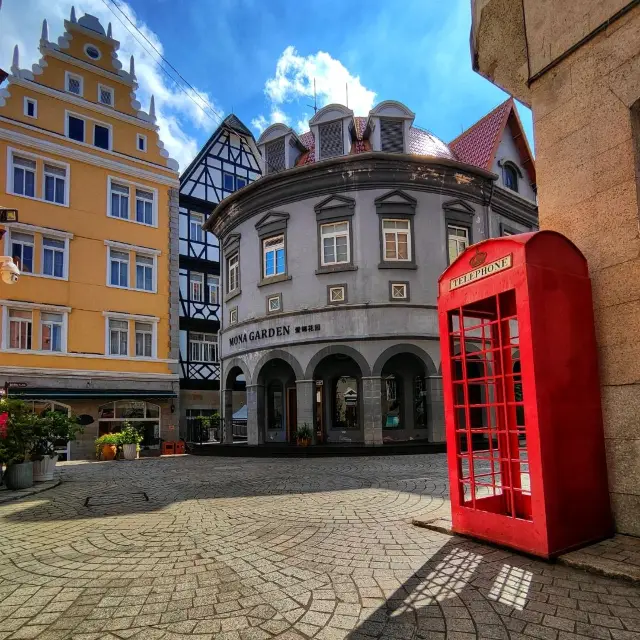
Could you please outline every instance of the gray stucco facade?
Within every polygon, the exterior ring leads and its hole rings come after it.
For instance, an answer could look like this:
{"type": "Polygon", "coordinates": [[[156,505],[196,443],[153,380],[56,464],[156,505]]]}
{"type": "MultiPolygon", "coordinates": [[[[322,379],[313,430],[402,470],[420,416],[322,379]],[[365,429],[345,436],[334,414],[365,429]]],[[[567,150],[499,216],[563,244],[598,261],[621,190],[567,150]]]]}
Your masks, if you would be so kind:
{"type": "Polygon", "coordinates": [[[410,440],[444,441],[444,429],[437,313],[437,279],[448,264],[448,225],[467,229],[470,244],[498,234],[504,223],[518,232],[537,228],[536,204],[495,187],[495,174],[447,159],[374,152],[336,158],[266,176],[220,203],[204,226],[220,238],[225,300],[220,338],[221,380],[224,401],[223,414],[228,442],[231,434],[231,390],[238,375],[245,377],[247,392],[249,445],[295,440],[296,429],[306,424],[312,427],[314,442],[356,442],[371,445],[410,440]],[[348,222],[349,259],[341,264],[321,265],[321,225],[348,222]],[[381,220],[408,220],[410,231],[410,254],[406,260],[386,261],[381,220]],[[265,278],[263,243],[268,236],[283,236],[285,252],[284,273],[265,278]],[[228,259],[240,256],[239,286],[229,292],[228,259]],[[406,299],[393,299],[392,284],[405,284],[406,299]],[[332,303],[329,292],[332,287],[344,287],[343,298],[332,303]],[[268,313],[271,297],[280,299],[280,310],[268,313]]]}

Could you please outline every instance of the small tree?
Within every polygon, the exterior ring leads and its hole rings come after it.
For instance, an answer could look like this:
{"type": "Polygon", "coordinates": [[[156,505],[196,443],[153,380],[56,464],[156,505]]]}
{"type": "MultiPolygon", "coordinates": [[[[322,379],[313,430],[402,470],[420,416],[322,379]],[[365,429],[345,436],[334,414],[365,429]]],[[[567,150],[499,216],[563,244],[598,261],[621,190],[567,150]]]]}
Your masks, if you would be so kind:
{"type": "Polygon", "coordinates": [[[3,423],[2,436],[0,440],[0,460],[8,466],[25,462],[29,459],[29,455],[40,431],[39,421],[40,417],[32,411],[30,407],[21,400],[11,399],[2,399],[0,403],[0,415],[3,423]]]}
{"type": "Polygon", "coordinates": [[[42,460],[45,456],[53,457],[55,454],[55,445],[56,441],[62,441],[67,442],[74,439],[78,433],[84,432],[82,427],[75,416],[69,416],[66,412],[54,411],[47,411],[41,415],[36,423],[35,430],[35,434],[36,438],[31,451],[31,458],[35,460],[42,460]]]}

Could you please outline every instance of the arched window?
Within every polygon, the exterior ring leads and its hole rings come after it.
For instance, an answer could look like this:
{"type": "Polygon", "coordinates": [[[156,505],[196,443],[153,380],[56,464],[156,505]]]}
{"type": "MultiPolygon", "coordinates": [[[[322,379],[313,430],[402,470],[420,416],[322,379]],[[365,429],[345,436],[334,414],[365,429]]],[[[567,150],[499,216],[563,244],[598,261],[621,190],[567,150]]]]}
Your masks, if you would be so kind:
{"type": "Polygon", "coordinates": [[[505,187],[506,187],[518,193],[518,170],[513,164],[509,163],[505,163],[503,167],[503,179],[505,187]]]}
{"type": "Polygon", "coordinates": [[[356,430],[359,428],[358,409],[358,382],[356,378],[350,377],[341,377],[334,381],[333,389],[334,393],[333,403],[334,413],[334,418],[333,427],[342,430],[356,430]]]}

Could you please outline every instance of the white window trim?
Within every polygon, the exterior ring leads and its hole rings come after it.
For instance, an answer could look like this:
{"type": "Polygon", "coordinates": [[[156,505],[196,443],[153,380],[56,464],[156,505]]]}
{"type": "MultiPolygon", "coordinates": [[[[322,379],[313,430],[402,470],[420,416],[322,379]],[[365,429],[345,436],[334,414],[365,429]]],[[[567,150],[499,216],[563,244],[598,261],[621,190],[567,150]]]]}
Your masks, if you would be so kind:
{"type": "Polygon", "coordinates": [[[147,136],[142,134],[137,134],[136,141],[136,150],[139,152],[143,153],[147,153],[147,136]],[[140,140],[143,140],[143,144],[144,148],[142,149],[141,150],[139,144],[140,140]]]}
{"type": "Polygon", "coordinates": [[[86,43],[83,50],[84,50],[85,55],[93,62],[100,60],[102,57],[102,53],[100,49],[96,46],[90,43],[86,43]],[[92,58],[87,52],[87,50],[90,46],[94,48],[98,51],[99,55],[97,58],[92,58]]]}
{"type": "MultiPolygon", "coordinates": [[[[0,300],[0,305],[2,313],[2,338],[0,344],[0,348],[3,352],[27,354],[44,354],[49,355],[52,353],[62,355],[67,355],[68,319],[68,314],[71,313],[71,307],[50,305],[8,300],[0,300]],[[63,315],[62,351],[58,352],[44,351],[40,348],[27,350],[19,349],[12,349],[7,346],[7,342],[9,334],[9,309],[29,311],[39,310],[41,312],[59,313],[63,315]]],[[[34,320],[32,316],[32,347],[34,343],[33,330],[34,320]]],[[[38,326],[39,336],[39,342],[41,346],[42,333],[38,326]]]]}
{"type": "Polygon", "coordinates": [[[407,284],[405,283],[396,283],[392,282],[391,284],[391,288],[392,294],[391,296],[393,300],[406,300],[408,296],[407,295],[407,284]],[[404,293],[404,295],[399,297],[393,295],[394,287],[402,287],[402,289],[404,293]]]}
{"type": "Polygon", "coordinates": [[[268,310],[270,313],[274,313],[282,311],[281,297],[278,293],[278,295],[269,296],[267,300],[268,310]],[[271,306],[271,302],[272,300],[276,300],[278,304],[276,309],[272,309],[271,306]]]}
{"type": "Polygon", "coordinates": [[[115,176],[109,175],[107,178],[107,191],[106,216],[112,219],[140,225],[149,228],[158,228],[158,189],[154,187],[115,176]],[[112,215],[111,210],[111,186],[113,182],[129,188],[129,218],[125,219],[112,215]],[[152,210],[153,224],[149,225],[135,220],[135,189],[137,188],[153,193],[153,203],[152,210]]]}
{"type": "Polygon", "coordinates": [[[220,305],[220,276],[210,274],[206,274],[205,283],[205,288],[207,292],[207,304],[214,305],[220,305]],[[215,282],[216,296],[216,301],[212,303],[211,296],[211,289],[213,288],[210,283],[210,278],[215,282]]]}
{"type": "Polygon", "coordinates": [[[67,70],[65,73],[65,82],[64,86],[65,92],[78,97],[84,97],[84,79],[81,75],[71,72],[67,70]],[[79,80],[80,88],[80,93],[76,94],[68,89],[70,76],[79,80]]]}
{"type": "Polygon", "coordinates": [[[239,251],[234,251],[233,253],[225,258],[226,276],[227,280],[226,285],[226,291],[227,295],[229,295],[240,290],[240,272],[239,251]],[[236,282],[236,286],[232,289],[230,288],[231,276],[231,271],[230,262],[233,257],[237,257],[237,265],[236,269],[237,273],[236,282]]]}
{"type": "Polygon", "coordinates": [[[220,361],[220,355],[218,349],[219,345],[218,342],[217,335],[209,332],[195,331],[188,331],[187,346],[189,362],[200,363],[215,363],[220,361]],[[217,358],[216,360],[205,360],[201,359],[197,360],[192,360],[191,357],[192,353],[191,348],[191,344],[196,342],[200,344],[210,344],[215,345],[215,354],[217,358]],[[213,336],[215,340],[192,340],[192,335],[199,334],[206,336],[213,336]]]}
{"type": "Polygon", "coordinates": [[[115,92],[114,88],[109,86],[98,83],[97,98],[97,102],[102,105],[108,108],[115,108],[115,92]],[[111,95],[111,103],[109,106],[101,101],[101,91],[108,91],[111,95]]]}
{"type": "MultiPolygon", "coordinates": [[[[11,251],[11,231],[18,231],[41,235],[40,246],[41,246],[40,265],[42,270],[43,260],[44,246],[42,242],[42,238],[47,237],[65,241],[64,258],[64,278],[59,278],[41,273],[22,273],[21,276],[32,277],[36,277],[61,281],[68,281],[69,273],[70,240],[75,236],[71,233],[24,223],[11,223],[11,225],[5,227],[7,232],[4,237],[4,251],[5,255],[10,255],[11,251]]],[[[34,237],[34,260],[35,258],[35,246],[37,246],[34,237]]]]}
{"type": "MultiPolygon", "coordinates": [[[[455,229],[460,231],[464,231],[466,235],[466,245],[463,251],[459,252],[456,257],[460,255],[465,250],[470,246],[470,237],[469,228],[461,225],[457,225],[454,223],[447,223],[447,244],[446,248],[447,254],[447,259],[452,260],[449,255],[449,242],[451,238],[449,231],[451,229],[455,229]]],[[[462,238],[455,236],[457,242],[462,238]]]]}
{"type": "Polygon", "coordinates": [[[194,302],[205,303],[205,283],[206,279],[204,273],[194,271],[189,273],[189,301],[194,302]],[[193,293],[192,282],[194,276],[199,276],[200,291],[201,295],[201,299],[197,300],[193,297],[193,293]]]}
{"type": "Polygon", "coordinates": [[[157,328],[160,318],[153,316],[148,316],[122,313],[118,312],[103,311],[105,336],[104,347],[104,357],[109,359],[132,360],[157,361],[157,328]],[[127,336],[127,356],[109,354],[109,319],[127,321],[128,325],[127,336]],[[135,356],[135,321],[152,324],[152,357],[135,356]],[[133,344],[131,339],[133,336],[133,344]]]}
{"type": "Polygon", "coordinates": [[[26,96],[25,95],[23,103],[23,111],[25,116],[32,119],[37,119],[38,115],[38,103],[37,99],[26,96]],[[28,103],[34,103],[34,115],[32,116],[28,115],[28,103]]]}
{"type": "Polygon", "coordinates": [[[238,320],[238,310],[237,306],[232,308],[231,308],[229,312],[229,324],[232,325],[237,324],[238,320]]]}
{"type": "MultiPolygon", "coordinates": [[[[43,344],[42,311],[41,311],[38,330],[39,332],[39,350],[44,353],[67,353],[68,318],[68,314],[62,313],[62,326],[61,347],[61,351],[46,350],[43,348],[43,344]]],[[[52,313],[46,311],[43,313],[52,313]]]]}
{"type": "Polygon", "coordinates": [[[41,193],[41,200],[49,204],[54,204],[58,206],[69,206],[70,186],[70,164],[58,161],[42,158],[41,193]],[[45,170],[44,165],[45,163],[54,165],[64,169],[65,173],[64,203],[53,202],[45,199],[45,170]]]}
{"type": "Polygon", "coordinates": [[[329,288],[329,301],[332,303],[340,302],[342,303],[346,302],[346,291],[344,286],[342,285],[337,285],[329,288]],[[338,290],[342,291],[342,298],[339,300],[333,300],[332,297],[332,292],[338,290]]]}
{"type": "Polygon", "coordinates": [[[153,262],[152,269],[152,290],[136,287],[132,287],[133,290],[145,293],[157,293],[157,280],[158,272],[157,257],[156,255],[150,256],[147,253],[137,252],[134,254],[133,265],[135,273],[135,281],[137,284],[137,256],[152,257],[153,262]]]}
{"type": "Polygon", "coordinates": [[[64,136],[69,141],[92,149],[96,149],[102,152],[113,152],[113,125],[107,122],[98,120],[94,117],[69,110],[65,110],[64,123],[64,136]],[[93,142],[95,135],[94,131],[89,131],[89,124],[96,124],[110,129],[109,138],[109,146],[107,150],[96,146],[93,142]],[[69,138],[68,123],[69,116],[83,120],[85,124],[84,129],[84,141],[79,141],[69,138]],[[92,142],[86,142],[91,137],[92,142]]]}
{"type": "Polygon", "coordinates": [[[284,234],[264,238],[262,241],[263,267],[263,279],[279,277],[286,275],[286,259],[285,238],[284,234]],[[277,250],[282,249],[285,253],[285,261],[284,270],[281,274],[277,272],[277,250]],[[266,272],[267,267],[267,252],[274,252],[274,273],[268,276],[266,272]],[[280,238],[280,242],[276,246],[275,244],[267,249],[266,245],[268,242],[276,240],[280,238]]]}
{"type": "Polygon", "coordinates": [[[159,250],[142,247],[138,247],[113,241],[105,240],[104,243],[107,247],[106,276],[106,286],[113,288],[136,291],[151,294],[157,294],[157,289],[158,269],[157,256],[161,253],[159,250]],[[123,286],[111,284],[110,280],[111,268],[111,249],[118,251],[125,252],[129,255],[128,267],[128,286],[123,286]],[[136,254],[142,255],[153,258],[153,275],[152,290],[138,288],[134,285],[136,281],[136,254]]]}
{"type": "Polygon", "coordinates": [[[192,218],[194,217],[202,220],[202,225],[206,220],[206,216],[199,212],[193,211],[189,211],[188,216],[188,227],[187,231],[188,241],[197,243],[204,244],[206,240],[206,231],[201,228],[202,238],[201,240],[191,238],[191,226],[192,218]]]}
{"type": "Polygon", "coordinates": [[[411,235],[411,222],[409,219],[393,218],[382,218],[382,228],[383,258],[384,262],[409,262],[412,260],[411,249],[411,244],[412,240],[411,235]],[[401,258],[397,257],[393,258],[388,257],[386,253],[386,233],[393,234],[395,238],[396,256],[398,253],[398,233],[407,234],[407,258],[401,258]],[[389,229],[385,229],[384,224],[386,222],[407,222],[407,230],[389,229]]]}
{"type": "MultiPolygon", "coordinates": [[[[320,254],[321,266],[328,266],[349,264],[351,261],[351,257],[350,253],[351,249],[351,240],[350,236],[351,232],[351,225],[349,220],[336,220],[338,221],[324,223],[320,225],[320,248],[321,256],[320,254]],[[322,228],[336,224],[343,224],[347,223],[347,229],[346,233],[347,239],[347,259],[344,261],[340,261],[326,262],[324,254],[324,238],[335,238],[344,235],[344,232],[333,232],[325,235],[322,228]]],[[[337,259],[337,251],[334,252],[337,259]]]]}

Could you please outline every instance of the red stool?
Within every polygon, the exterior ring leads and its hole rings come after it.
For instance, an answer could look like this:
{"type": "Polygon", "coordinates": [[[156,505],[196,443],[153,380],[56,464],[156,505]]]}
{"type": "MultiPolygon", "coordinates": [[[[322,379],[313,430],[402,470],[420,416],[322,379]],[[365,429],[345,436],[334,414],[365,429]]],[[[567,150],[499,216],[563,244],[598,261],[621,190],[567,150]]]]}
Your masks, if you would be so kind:
{"type": "Polygon", "coordinates": [[[175,444],[175,454],[184,454],[185,452],[185,445],[184,441],[176,441],[175,444]]]}
{"type": "Polygon", "coordinates": [[[162,447],[161,451],[162,455],[174,455],[176,451],[175,450],[175,442],[163,441],[162,443],[162,447]]]}

